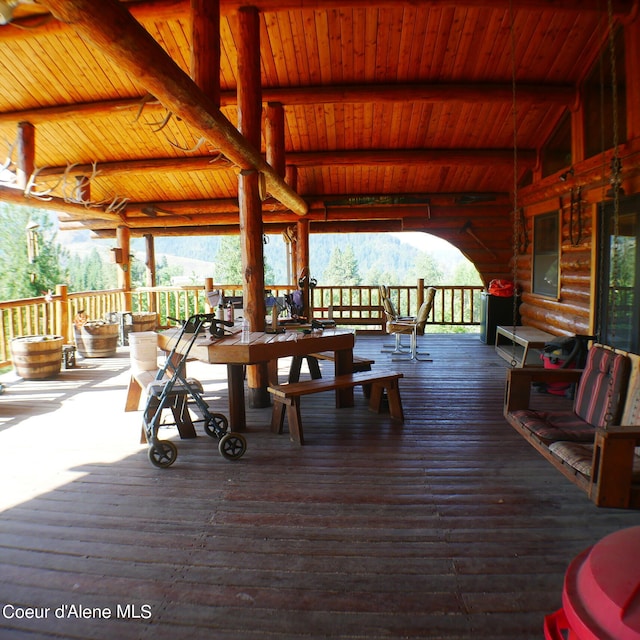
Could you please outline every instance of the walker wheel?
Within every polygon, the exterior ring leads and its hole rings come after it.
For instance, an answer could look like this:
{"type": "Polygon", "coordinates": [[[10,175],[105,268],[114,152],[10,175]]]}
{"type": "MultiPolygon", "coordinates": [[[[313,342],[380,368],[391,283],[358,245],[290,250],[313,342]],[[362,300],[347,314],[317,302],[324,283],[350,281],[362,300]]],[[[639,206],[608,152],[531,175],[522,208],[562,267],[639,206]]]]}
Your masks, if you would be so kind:
{"type": "Polygon", "coordinates": [[[231,432],[226,434],[220,439],[218,448],[221,455],[228,460],[237,460],[246,452],[246,440],[240,433],[231,432]]]}
{"type": "Polygon", "coordinates": [[[218,438],[223,434],[227,433],[229,426],[227,417],[223,414],[216,413],[212,414],[210,418],[205,420],[203,427],[206,434],[213,438],[218,438]]]}
{"type": "Polygon", "coordinates": [[[155,466],[161,468],[166,468],[172,465],[175,461],[177,457],[177,447],[172,441],[157,441],[156,444],[151,445],[148,450],[148,456],[151,463],[155,466]]]}

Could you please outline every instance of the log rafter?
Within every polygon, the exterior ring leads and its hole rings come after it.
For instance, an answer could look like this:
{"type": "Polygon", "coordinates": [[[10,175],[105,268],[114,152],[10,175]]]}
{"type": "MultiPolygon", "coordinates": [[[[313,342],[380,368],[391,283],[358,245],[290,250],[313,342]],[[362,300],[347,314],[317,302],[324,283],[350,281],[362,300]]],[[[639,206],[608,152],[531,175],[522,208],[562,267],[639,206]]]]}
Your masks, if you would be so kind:
{"type": "MultiPolygon", "coordinates": [[[[430,225],[438,227],[445,225],[462,225],[467,217],[482,218],[485,222],[494,218],[501,219],[508,217],[511,207],[505,198],[496,198],[496,202],[489,205],[462,205],[440,199],[436,204],[373,206],[334,206],[317,201],[312,203],[308,216],[310,222],[321,224],[344,222],[351,222],[363,224],[371,220],[381,224],[389,222],[391,226],[399,220],[428,220],[430,225]]],[[[171,234],[190,235],[195,227],[204,226],[211,228],[219,226],[239,227],[238,202],[228,201],[227,208],[194,215],[172,214],[162,215],[152,220],[156,235],[171,234]]],[[[112,228],[124,224],[136,235],[145,230],[149,232],[151,219],[142,213],[127,216],[126,221],[85,220],[78,222],[71,215],[63,214],[59,217],[61,229],[68,230],[84,228],[96,231],[112,228]]],[[[290,224],[295,221],[291,213],[283,210],[262,212],[264,225],[283,224],[290,224]]]]}
{"type": "MultiPolygon", "coordinates": [[[[369,84],[342,86],[266,87],[262,88],[262,103],[279,102],[285,107],[319,104],[348,103],[390,103],[413,102],[446,103],[456,102],[467,103],[497,103],[510,104],[512,100],[512,85],[493,83],[486,84],[478,83],[466,85],[427,83],[403,83],[395,85],[377,85],[369,84]]],[[[132,117],[139,111],[145,96],[135,96],[130,98],[58,105],[19,111],[0,113],[0,125],[28,121],[35,125],[92,117],[107,117],[117,113],[131,113],[132,117]]],[[[518,101],[564,106],[571,106],[576,101],[576,88],[568,85],[534,85],[518,84],[518,101]]],[[[237,93],[233,91],[222,91],[220,97],[220,107],[233,107],[237,105],[237,93]]],[[[159,101],[146,101],[145,113],[166,110],[159,101]]]]}
{"type": "Polygon", "coordinates": [[[263,159],[258,151],[244,139],[213,103],[166,53],[147,31],[131,16],[124,5],[112,0],[103,0],[99,16],[95,14],[94,8],[89,0],[41,0],[43,4],[61,21],[70,24],[81,37],[99,48],[121,68],[131,74],[153,95],[178,116],[216,146],[241,169],[255,169],[263,174],[270,193],[300,215],[306,214],[306,204],[263,159]]]}
{"type": "MultiPolygon", "coordinates": [[[[301,167],[333,166],[344,165],[375,166],[392,165],[417,166],[426,164],[438,166],[488,166],[503,165],[508,167],[513,165],[513,151],[505,149],[408,149],[406,150],[346,150],[290,153],[286,155],[286,164],[301,167]]],[[[229,170],[234,167],[227,159],[210,156],[198,156],[181,158],[155,158],[96,163],[102,178],[130,172],[134,172],[138,174],[163,172],[169,170],[188,172],[220,170],[229,170]]],[[[532,150],[519,149],[518,161],[523,169],[534,166],[536,159],[536,152],[532,150]]],[[[69,168],[65,166],[54,166],[41,169],[38,174],[40,178],[60,178],[69,168]]],[[[80,173],[92,171],[94,164],[74,164],[74,171],[80,173]]]]}
{"type": "MultiPolygon", "coordinates": [[[[258,9],[261,13],[309,9],[318,10],[339,10],[349,8],[391,7],[398,6],[395,0],[253,0],[249,3],[245,0],[220,0],[220,14],[226,16],[236,13],[241,7],[249,4],[258,9]]],[[[606,4],[599,0],[554,0],[552,4],[547,0],[431,0],[429,4],[435,8],[460,7],[507,10],[530,9],[544,10],[552,7],[554,11],[583,12],[606,12],[606,4]]],[[[123,3],[137,20],[170,20],[188,17],[191,10],[190,0],[138,0],[123,3]]],[[[26,32],[44,34],[58,33],[71,27],[66,24],[54,21],[43,21],[42,16],[47,11],[39,12],[37,8],[29,11],[29,16],[19,17],[0,31],[0,41],[4,38],[16,39],[29,36],[26,32]]],[[[625,16],[633,12],[634,0],[613,0],[612,4],[614,15],[625,16]]],[[[413,0],[405,4],[421,5],[425,0],[413,0]]],[[[45,8],[47,3],[41,3],[45,8]]]]}

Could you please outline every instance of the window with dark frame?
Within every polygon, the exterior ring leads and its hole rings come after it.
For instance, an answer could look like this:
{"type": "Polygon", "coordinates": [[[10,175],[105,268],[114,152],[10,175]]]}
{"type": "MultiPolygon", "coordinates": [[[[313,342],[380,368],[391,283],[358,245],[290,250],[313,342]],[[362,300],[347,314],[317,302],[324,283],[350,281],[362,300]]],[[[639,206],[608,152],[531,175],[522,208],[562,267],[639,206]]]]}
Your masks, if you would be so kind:
{"type": "Polygon", "coordinates": [[[553,212],[534,217],[533,226],[533,254],[532,277],[532,293],[557,299],[559,295],[559,274],[560,240],[559,212],[553,212]]]}
{"type": "MultiPolygon", "coordinates": [[[[584,112],[585,158],[589,158],[597,155],[605,150],[613,147],[614,114],[613,101],[611,59],[608,43],[606,43],[591,72],[585,80],[582,89],[583,108],[584,112]]],[[[615,61],[616,67],[617,115],[618,143],[625,142],[627,137],[626,126],[626,78],[623,29],[617,29],[615,36],[615,61]]]]}
{"type": "Polygon", "coordinates": [[[601,228],[599,251],[598,324],[597,332],[599,341],[612,346],[635,353],[640,353],[640,256],[640,195],[621,198],[617,223],[615,223],[615,203],[611,201],[602,202],[599,207],[601,228]]]}
{"type": "Polygon", "coordinates": [[[572,165],[571,132],[571,115],[567,109],[548,141],[543,147],[541,151],[542,171],[542,176],[545,177],[553,174],[563,169],[567,169],[572,165]]]}

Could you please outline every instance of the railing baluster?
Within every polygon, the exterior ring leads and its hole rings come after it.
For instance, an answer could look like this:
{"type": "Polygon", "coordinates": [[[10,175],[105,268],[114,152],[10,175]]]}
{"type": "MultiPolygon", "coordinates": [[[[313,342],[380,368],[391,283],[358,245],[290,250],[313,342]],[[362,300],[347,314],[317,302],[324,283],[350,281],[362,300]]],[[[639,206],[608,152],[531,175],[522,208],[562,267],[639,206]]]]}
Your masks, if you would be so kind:
{"type": "MultiPolygon", "coordinates": [[[[384,319],[375,316],[374,307],[380,307],[378,285],[356,286],[318,286],[312,291],[316,317],[327,317],[329,306],[349,308],[334,315],[341,325],[362,327],[365,320],[371,318],[371,323],[364,326],[375,331],[384,331],[384,319]]],[[[14,337],[42,333],[55,333],[59,304],[48,302],[43,298],[26,299],[0,302],[0,365],[8,365],[10,356],[9,343],[14,337]]],[[[182,318],[208,309],[203,285],[183,287],[141,287],[131,292],[131,311],[144,311],[156,307],[159,326],[167,326],[167,316],[182,318]]],[[[480,324],[480,294],[483,288],[478,286],[439,286],[434,306],[428,321],[429,325],[453,325],[472,326],[480,324]]],[[[103,319],[107,313],[128,310],[123,308],[126,293],[120,289],[105,291],[68,293],[66,303],[68,322],[65,339],[73,341],[73,317],[83,308],[91,320],[103,319]]],[[[416,286],[393,285],[390,294],[401,315],[416,315],[418,292],[416,286]]],[[[242,296],[242,289],[236,285],[216,285],[227,296],[242,296]]],[[[279,297],[295,288],[289,285],[279,286],[274,285],[270,289],[279,297]]]]}

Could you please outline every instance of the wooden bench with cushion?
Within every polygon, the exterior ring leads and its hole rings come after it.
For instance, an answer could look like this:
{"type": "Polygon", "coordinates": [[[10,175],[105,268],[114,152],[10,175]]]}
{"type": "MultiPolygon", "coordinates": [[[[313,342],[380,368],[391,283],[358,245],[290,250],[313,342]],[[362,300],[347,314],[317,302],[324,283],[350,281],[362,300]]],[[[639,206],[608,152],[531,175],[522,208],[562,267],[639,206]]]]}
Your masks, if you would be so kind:
{"type": "Polygon", "coordinates": [[[614,350],[602,345],[595,345],[590,349],[584,370],[529,368],[508,370],[504,412],[506,420],[540,453],[568,478],[583,490],[597,506],[628,508],[640,508],[640,390],[640,356],[614,350]],[[529,408],[531,388],[533,382],[578,382],[572,411],[534,410],[529,408]]]}
{"type": "Polygon", "coordinates": [[[272,385],[267,387],[273,398],[273,406],[271,428],[274,433],[282,433],[285,413],[287,417],[289,427],[290,439],[303,446],[304,440],[300,410],[300,398],[305,395],[362,385],[370,385],[371,391],[369,402],[369,407],[377,412],[381,412],[383,408],[383,397],[386,392],[390,414],[393,420],[404,421],[404,417],[398,383],[399,379],[403,377],[402,373],[390,372],[385,375],[370,371],[366,371],[322,379],[278,385],[272,385]]]}

